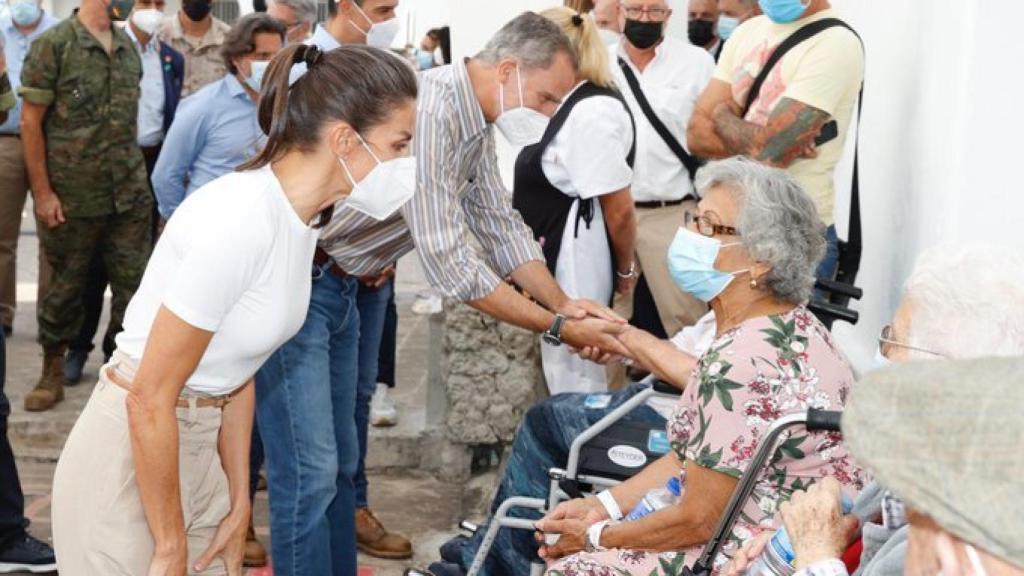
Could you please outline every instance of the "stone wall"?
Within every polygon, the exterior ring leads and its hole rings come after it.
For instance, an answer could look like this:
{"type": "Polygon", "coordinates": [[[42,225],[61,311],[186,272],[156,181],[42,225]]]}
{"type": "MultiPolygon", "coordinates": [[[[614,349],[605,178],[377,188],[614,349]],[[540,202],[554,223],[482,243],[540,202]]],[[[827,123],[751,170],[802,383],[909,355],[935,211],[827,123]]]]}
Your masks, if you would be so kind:
{"type": "Polygon", "coordinates": [[[446,435],[451,442],[468,445],[492,444],[511,441],[524,413],[543,395],[544,385],[539,356],[539,341],[536,334],[497,321],[461,303],[447,302],[445,308],[443,379],[447,394],[446,435]]]}

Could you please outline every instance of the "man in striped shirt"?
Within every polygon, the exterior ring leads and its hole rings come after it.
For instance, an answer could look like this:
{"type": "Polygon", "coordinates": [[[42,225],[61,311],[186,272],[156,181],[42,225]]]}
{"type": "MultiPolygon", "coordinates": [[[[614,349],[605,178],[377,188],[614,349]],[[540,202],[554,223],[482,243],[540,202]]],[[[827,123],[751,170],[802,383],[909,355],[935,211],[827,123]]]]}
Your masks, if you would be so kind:
{"type": "Polygon", "coordinates": [[[593,346],[614,352],[623,352],[615,337],[625,326],[606,307],[590,301],[570,301],[548,271],[539,246],[513,206],[499,173],[491,124],[498,123],[508,134],[541,136],[545,116],[550,117],[576,82],[575,57],[568,40],[557,26],[536,14],[526,13],[506,25],[477,57],[422,74],[413,153],[418,158],[416,195],[396,214],[381,222],[341,204],[322,235],[315,266],[311,302],[304,327],[264,365],[257,377],[258,417],[271,466],[279,474],[270,476],[274,570],[283,573],[340,573],[279,567],[282,558],[306,558],[319,553],[317,529],[330,530],[330,564],[347,564],[341,574],[355,574],[354,484],[359,452],[354,414],[355,396],[361,367],[360,312],[355,300],[359,279],[380,274],[403,255],[417,248],[429,283],[443,295],[466,303],[496,318],[580,347],[593,346]],[[273,463],[289,453],[295,469],[282,471],[273,463]],[[503,281],[508,276],[541,304],[529,300],[503,281]],[[481,255],[470,245],[469,234],[479,240],[481,255]],[[296,509],[276,514],[291,499],[296,509]],[[292,549],[279,551],[279,541],[288,542],[292,549]],[[275,501],[276,489],[286,497],[275,501]]]}

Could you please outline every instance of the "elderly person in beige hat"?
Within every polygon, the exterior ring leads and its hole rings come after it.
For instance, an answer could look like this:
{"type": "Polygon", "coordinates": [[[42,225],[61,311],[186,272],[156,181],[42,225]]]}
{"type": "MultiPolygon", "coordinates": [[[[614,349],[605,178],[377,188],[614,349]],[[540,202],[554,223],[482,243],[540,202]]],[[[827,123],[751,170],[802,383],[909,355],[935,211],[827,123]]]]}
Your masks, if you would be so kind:
{"type": "MultiPolygon", "coordinates": [[[[1024,474],[1024,421],[1020,414],[1024,401],[1024,357],[911,363],[872,373],[855,387],[843,419],[844,439],[859,462],[906,502],[909,529],[904,575],[942,574],[949,576],[1024,575],[1024,506],[1020,480],[1024,474]],[[969,401],[965,401],[964,384],[980,382],[969,401]]],[[[798,575],[845,575],[845,567],[836,558],[846,546],[846,527],[840,514],[837,485],[824,482],[795,498],[780,511],[795,546],[798,575]]]]}
{"type": "MultiPolygon", "coordinates": [[[[879,339],[879,363],[999,356],[1024,356],[1024,258],[1005,249],[975,245],[963,247],[939,246],[922,254],[906,284],[904,295],[891,325],[884,328],[879,339]]],[[[866,488],[854,507],[855,514],[833,524],[836,530],[847,535],[843,547],[859,535],[865,544],[857,576],[892,576],[903,573],[910,527],[902,513],[902,502],[877,481],[866,488]]],[[[809,526],[822,520],[821,505],[833,488],[823,483],[809,491],[808,496],[797,495],[781,513],[793,522],[809,526]]],[[[750,558],[759,555],[765,539],[758,539],[743,548],[727,572],[731,576],[744,573],[750,558]]],[[[953,435],[964,433],[951,424],[946,430],[953,435]]],[[[966,405],[976,400],[963,394],[960,401],[966,405]]],[[[794,537],[794,546],[809,545],[794,537]]]]}

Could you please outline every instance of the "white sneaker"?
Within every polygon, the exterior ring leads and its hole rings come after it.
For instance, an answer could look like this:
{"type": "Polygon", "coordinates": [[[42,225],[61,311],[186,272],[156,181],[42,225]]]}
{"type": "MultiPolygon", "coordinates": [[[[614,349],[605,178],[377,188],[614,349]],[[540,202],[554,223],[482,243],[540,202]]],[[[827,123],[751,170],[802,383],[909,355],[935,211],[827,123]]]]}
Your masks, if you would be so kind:
{"type": "Polygon", "coordinates": [[[396,425],[398,416],[397,409],[393,401],[389,396],[389,387],[385,384],[379,382],[376,386],[376,390],[371,400],[371,424],[376,427],[388,427],[396,425]]]}

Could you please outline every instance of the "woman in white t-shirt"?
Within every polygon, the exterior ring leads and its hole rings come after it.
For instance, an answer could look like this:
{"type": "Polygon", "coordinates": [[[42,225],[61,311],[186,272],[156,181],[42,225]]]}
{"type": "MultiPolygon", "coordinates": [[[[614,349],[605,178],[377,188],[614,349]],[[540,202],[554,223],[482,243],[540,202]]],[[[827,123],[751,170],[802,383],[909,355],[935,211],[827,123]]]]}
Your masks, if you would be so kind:
{"type": "MultiPolygon", "coordinates": [[[[569,298],[581,298],[610,303],[614,290],[628,293],[635,278],[633,260],[636,225],[630,188],[633,176],[632,164],[635,153],[633,121],[627,105],[614,87],[609,68],[607,53],[591,16],[578,14],[569,8],[557,7],[540,13],[560,26],[571,40],[579,57],[579,84],[564,100],[540,142],[522,149],[516,163],[513,203],[542,245],[547,265],[569,298]]],[[[605,368],[581,359],[565,347],[542,345],[542,363],[550,394],[569,392],[593,392],[607,390],[605,368]]]]}
{"type": "Polygon", "coordinates": [[[299,330],[306,315],[311,283],[310,267],[319,233],[339,200],[377,214],[398,209],[412,194],[413,182],[400,178],[414,127],[416,80],[411,68],[385,52],[365,47],[346,47],[326,53],[314,46],[298,45],[286,49],[270,63],[259,109],[259,124],[269,138],[265,150],[238,171],[213,181],[188,198],[167,225],[126,314],[117,349],[69,437],[55,472],[52,507],[54,546],[62,575],[240,574],[250,510],[248,456],[254,406],[252,376],[270,354],[299,330]],[[290,80],[293,64],[306,64],[306,73],[290,80]]]}

